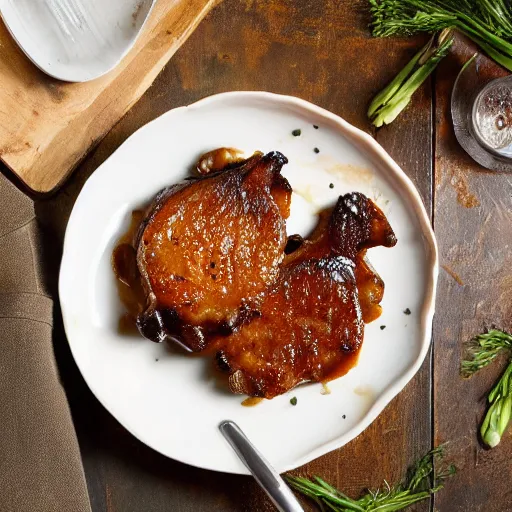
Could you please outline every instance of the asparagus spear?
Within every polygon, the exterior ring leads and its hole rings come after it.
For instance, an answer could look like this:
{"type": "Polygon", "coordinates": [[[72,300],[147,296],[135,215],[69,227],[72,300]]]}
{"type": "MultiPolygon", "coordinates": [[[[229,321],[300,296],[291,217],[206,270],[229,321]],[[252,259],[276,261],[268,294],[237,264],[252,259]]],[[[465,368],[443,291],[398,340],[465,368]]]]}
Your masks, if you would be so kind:
{"type": "Polygon", "coordinates": [[[376,127],[391,123],[409,103],[412,96],[435,68],[441,59],[445,56],[453,42],[450,29],[445,29],[438,36],[434,36],[409,62],[393,81],[378,94],[371,103],[368,110],[368,116],[376,127]]]}
{"type": "Polygon", "coordinates": [[[428,42],[419,52],[417,52],[414,56],[396,77],[379,93],[375,96],[370,105],[367,112],[368,117],[372,118],[378,109],[389,102],[412,72],[419,60],[432,46],[434,42],[434,35],[428,42]]]}

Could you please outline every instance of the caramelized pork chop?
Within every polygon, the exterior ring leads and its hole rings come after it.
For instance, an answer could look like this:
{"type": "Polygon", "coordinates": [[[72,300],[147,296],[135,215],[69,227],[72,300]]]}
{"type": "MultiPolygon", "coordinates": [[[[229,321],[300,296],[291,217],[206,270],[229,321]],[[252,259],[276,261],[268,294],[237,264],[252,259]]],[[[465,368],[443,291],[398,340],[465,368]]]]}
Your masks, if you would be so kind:
{"type": "Polygon", "coordinates": [[[229,374],[229,384],[233,392],[268,398],[281,394],[304,381],[329,381],[343,374],[354,365],[363,339],[364,319],[372,319],[379,315],[384,284],[365,261],[365,253],[368,248],[380,245],[390,247],[396,244],[396,238],[384,215],[374,203],[362,194],[354,193],[340,197],[331,215],[324,215],[312,238],[303,242],[283,263],[277,283],[263,296],[258,315],[228,337],[216,340],[216,359],[218,367],[229,374]]]}
{"type": "Polygon", "coordinates": [[[212,332],[227,334],[253,313],[256,298],[277,280],[286,242],[285,220],[289,215],[291,187],[279,173],[287,160],[281,153],[273,152],[266,155],[257,154],[242,163],[235,163],[226,170],[183,182],[160,193],[141,226],[137,239],[137,263],[147,297],[147,308],[138,316],[137,323],[140,331],[145,337],[155,341],[174,339],[193,352],[205,349],[212,332]]]}

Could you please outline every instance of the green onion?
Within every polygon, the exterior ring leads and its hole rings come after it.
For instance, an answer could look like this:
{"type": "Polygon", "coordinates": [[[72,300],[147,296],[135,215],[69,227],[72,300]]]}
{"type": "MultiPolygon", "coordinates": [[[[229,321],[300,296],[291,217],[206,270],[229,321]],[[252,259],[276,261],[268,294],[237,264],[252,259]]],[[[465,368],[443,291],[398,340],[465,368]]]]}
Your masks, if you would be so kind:
{"type": "Polygon", "coordinates": [[[368,116],[376,127],[391,123],[409,103],[413,94],[427,78],[447,52],[453,42],[450,31],[446,30],[437,36],[433,36],[429,42],[419,51],[389,85],[382,90],[373,100],[368,109],[368,116]]]}
{"type": "Polygon", "coordinates": [[[492,448],[499,444],[502,436],[507,428],[510,421],[512,410],[512,361],[498,382],[489,394],[488,399],[490,405],[481,428],[481,436],[483,441],[492,448]]]}
{"type": "Polygon", "coordinates": [[[321,510],[330,510],[336,512],[393,512],[402,510],[411,505],[427,498],[441,489],[446,479],[455,473],[455,466],[450,466],[444,469],[434,469],[434,462],[443,458],[443,447],[438,447],[428,453],[414,464],[404,482],[392,487],[386,483],[384,490],[369,491],[357,500],[352,499],[317,476],[310,479],[300,477],[286,476],[287,481],[297,491],[317,503],[321,510]]]}
{"type": "Polygon", "coordinates": [[[377,94],[369,106],[367,114],[369,118],[373,117],[376,111],[383,105],[387,104],[396,93],[400,87],[410,74],[415,67],[418,61],[425,51],[431,44],[433,40],[433,37],[429,43],[416,54],[390,84],[377,94]]]}

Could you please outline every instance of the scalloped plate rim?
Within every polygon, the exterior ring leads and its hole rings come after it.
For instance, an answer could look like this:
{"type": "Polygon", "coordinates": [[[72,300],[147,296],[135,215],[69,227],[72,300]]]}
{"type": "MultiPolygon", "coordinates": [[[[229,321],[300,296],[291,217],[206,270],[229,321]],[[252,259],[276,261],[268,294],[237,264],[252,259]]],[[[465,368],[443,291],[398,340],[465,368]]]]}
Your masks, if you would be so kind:
{"type": "MultiPolygon", "coordinates": [[[[402,375],[386,388],[360,421],[351,429],[341,436],[318,446],[303,456],[289,463],[277,468],[280,473],[297,468],[327,453],[343,446],[363,432],[380,414],[389,403],[399,394],[420,368],[428,352],[431,343],[432,327],[435,306],[436,290],[439,267],[437,245],[432,227],[419,193],[410,179],[380,145],[368,134],[352,125],[340,117],[320,107],[300,98],[261,91],[232,91],[213,95],[202,99],[187,106],[178,107],[167,112],[142,127],[129,137],[122,145],[129,144],[131,139],[135,134],[147,129],[155,122],[175,112],[190,109],[198,109],[211,103],[233,98],[260,98],[267,101],[291,105],[305,110],[321,118],[327,119],[335,123],[342,133],[348,133],[365,145],[367,150],[380,159],[403,187],[414,209],[422,229],[422,234],[427,244],[426,248],[428,272],[428,284],[420,317],[422,334],[420,351],[415,361],[402,375]]],[[[66,309],[62,301],[64,286],[62,269],[64,265],[68,240],[68,232],[72,227],[76,206],[80,201],[80,195],[71,214],[66,232],[59,285],[59,293],[66,334],[69,330],[69,320],[66,315],[66,309]]],[[[198,465],[185,458],[175,458],[181,462],[205,469],[235,474],[249,474],[248,470],[232,471],[221,470],[207,465],[198,465]]],[[[112,154],[95,172],[86,183],[81,193],[100,179],[101,169],[107,166],[112,154]]],[[[143,438],[144,436],[125,425],[123,426],[142,442],[156,451],[162,453],[157,446],[143,438]]],[[[93,393],[108,411],[108,405],[101,400],[94,388],[84,374],[85,380],[93,393]]],[[[79,362],[75,356],[72,343],[70,342],[71,350],[79,367],[79,362]]]]}

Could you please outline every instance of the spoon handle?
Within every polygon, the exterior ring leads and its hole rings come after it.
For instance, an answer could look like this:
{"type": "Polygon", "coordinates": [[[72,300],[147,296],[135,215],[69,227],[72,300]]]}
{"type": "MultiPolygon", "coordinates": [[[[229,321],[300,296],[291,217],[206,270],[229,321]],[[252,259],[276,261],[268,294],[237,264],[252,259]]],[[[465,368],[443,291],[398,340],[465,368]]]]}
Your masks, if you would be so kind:
{"type": "Polygon", "coordinates": [[[219,426],[220,430],[244,464],[252,474],[257,482],[267,494],[280,512],[304,512],[291,490],[277,472],[253,445],[238,426],[237,424],[229,420],[225,420],[219,426]]]}

